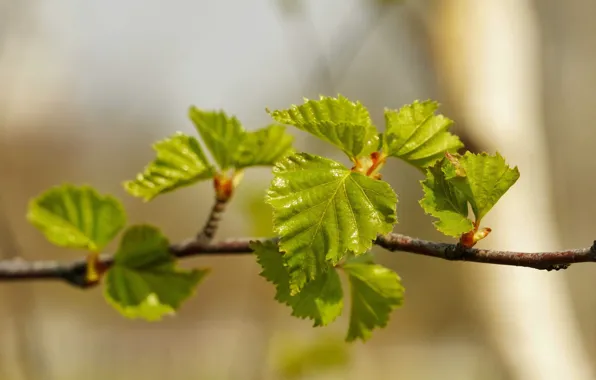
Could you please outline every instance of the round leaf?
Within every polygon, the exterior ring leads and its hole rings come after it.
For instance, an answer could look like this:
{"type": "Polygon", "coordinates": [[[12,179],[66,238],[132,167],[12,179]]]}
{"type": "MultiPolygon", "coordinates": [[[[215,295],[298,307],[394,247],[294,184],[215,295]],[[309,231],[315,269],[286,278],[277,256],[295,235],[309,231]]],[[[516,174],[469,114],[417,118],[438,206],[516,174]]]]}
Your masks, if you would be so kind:
{"type": "Polygon", "coordinates": [[[394,271],[369,261],[355,261],[344,264],[343,268],[348,277],[350,283],[352,302],[348,334],[346,340],[351,341],[358,339],[365,341],[370,338],[373,328],[382,328],[386,326],[391,312],[403,304],[404,290],[400,278],[394,271]]]}
{"type": "Polygon", "coordinates": [[[387,183],[351,171],[335,161],[304,153],[298,153],[279,161],[274,168],[274,178],[268,192],[266,200],[273,208],[275,232],[280,236],[280,249],[285,252],[284,257],[289,271],[292,294],[298,293],[306,283],[326,271],[327,266],[326,261],[338,262],[350,251],[356,254],[363,253],[369,249],[377,235],[390,232],[396,220],[397,195],[387,183]]]}
{"type": "Polygon", "coordinates": [[[311,100],[305,99],[305,104],[298,106],[294,105],[289,110],[278,110],[270,112],[273,119],[280,123],[291,125],[308,132],[338,147],[351,158],[366,156],[375,151],[378,145],[378,132],[373,124],[368,111],[360,102],[353,102],[340,95],[336,98],[321,96],[319,100],[311,100]]]}
{"type": "Polygon", "coordinates": [[[143,318],[149,320],[158,320],[164,315],[174,313],[180,306],[182,302],[192,295],[196,287],[208,273],[208,269],[186,271],[177,269],[175,259],[168,251],[168,241],[156,227],[142,225],[130,227],[126,232],[121,241],[120,247],[115,256],[113,265],[108,271],[105,278],[105,296],[112,305],[125,316],[132,318],[143,318]]]}
{"type": "Polygon", "coordinates": [[[63,247],[85,249],[98,252],[114,238],[124,226],[126,222],[126,215],[119,201],[114,197],[100,195],[96,190],[89,186],[76,187],[72,185],[66,184],[51,189],[30,201],[27,217],[32,224],[42,231],[48,240],[54,244],[63,247]]]}

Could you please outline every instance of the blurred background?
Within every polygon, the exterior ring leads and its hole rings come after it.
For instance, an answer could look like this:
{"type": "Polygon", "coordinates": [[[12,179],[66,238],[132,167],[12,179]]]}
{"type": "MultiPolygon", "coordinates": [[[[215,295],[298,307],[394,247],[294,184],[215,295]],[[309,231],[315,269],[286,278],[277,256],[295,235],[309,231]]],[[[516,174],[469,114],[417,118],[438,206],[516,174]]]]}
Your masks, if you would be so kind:
{"type": "MultiPolygon", "coordinates": [[[[552,1],[506,0],[361,0],[145,1],[0,0],[0,253],[4,259],[19,255],[28,259],[73,259],[82,253],[53,248],[25,219],[28,199],[62,182],[87,183],[120,197],[129,213],[129,223],[146,222],[160,226],[174,242],[197,233],[212,203],[211,183],[202,183],[145,204],[125,194],[120,183],[136,174],[154,157],[150,144],[177,131],[195,133],[186,111],[191,103],[203,109],[222,108],[238,117],[249,130],[271,122],[264,108],[284,108],[302,102],[302,97],[342,94],[365,103],[381,130],[383,107],[397,108],[416,99],[432,98],[442,103],[441,112],[456,121],[454,129],[474,149],[501,153],[521,171],[521,179],[484,221],[494,232],[479,246],[527,251],[590,246],[594,240],[596,168],[594,119],[596,78],[596,2],[585,0],[552,1]]],[[[407,290],[405,306],[394,313],[388,327],[365,344],[345,345],[346,317],[326,329],[313,329],[310,322],[291,318],[289,309],[273,301],[274,288],[257,275],[260,269],[251,255],[188,259],[183,265],[213,267],[213,272],[177,316],[158,323],[126,320],[104,302],[100,288],[83,291],[60,283],[0,283],[0,378],[8,380],[185,379],[452,379],[527,380],[596,378],[596,308],[594,265],[581,264],[560,273],[442,261],[409,254],[378,252],[378,260],[400,273],[407,290]]],[[[217,238],[271,234],[270,220],[261,199],[271,177],[267,170],[249,170],[225,217],[217,238]]],[[[401,162],[390,162],[383,174],[399,195],[397,231],[429,239],[443,240],[419,207],[421,174],[401,162]]],[[[343,160],[338,150],[294,130],[297,148],[343,160]]]]}

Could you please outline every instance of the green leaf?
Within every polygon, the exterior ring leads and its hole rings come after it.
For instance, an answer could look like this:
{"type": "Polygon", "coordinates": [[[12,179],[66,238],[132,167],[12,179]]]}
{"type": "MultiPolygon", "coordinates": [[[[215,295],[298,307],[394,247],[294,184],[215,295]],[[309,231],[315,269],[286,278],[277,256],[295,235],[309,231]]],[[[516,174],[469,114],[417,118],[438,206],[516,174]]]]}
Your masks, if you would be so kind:
{"type": "Polygon", "coordinates": [[[92,251],[99,252],[116,236],[126,223],[126,216],[122,206],[116,198],[105,195],[100,195],[96,190],[89,186],[76,187],[72,185],[66,184],[51,189],[30,201],[27,219],[44,234],[51,243],[62,247],[86,249],[92,251]]]}
{"type": "Polygon", "coordinates": [[[471,206],[478,225],[482,219],[511,186],[518,180],[519,174],[517,167],[511,169],[500,154],[492,156],[485,153],[475,154],[468,152],[462,157],[454,155],[441,161],[427,169],[426,179],[421,182],[424,192],[424,196],[420,203],[425,212],[439,219],[435,224],[438,230],[447,235],[457,237],[473,229],[473,223],[468,218],[468,202],[471,206]]]}
{"type": "Polygon", "coordinates": [[[351,158],[366,156],[375,151],[378,144],[378,133],[370,117],[367,109],[359,102],[352,102],[339,94],[338,98],[320,96],[320,100],[311,100],[305,99],[305,104],[298,106],[294,105],[289,109],[270,112],[273,119],[280,123],[294,126],[310,133],[338,147],[351,158]]]}
{"type": "Polygon", "coordinates": [[[128,228],[121,240],[120,246],[114,258],[114,262],[105,277],[105,295],[108,301],[125,316],[131,318],[142,318],[148,320],[159,320],[163,315],[171,314],[180,307],[181,303],[192,295],[195,288],[208,273],[208,269],[185,271],[176,268],[176,260],[169,252],[169,244],[167,239],[157,228],[146,225],[139,225],[128,228]]]}
{"type": "Polygon", "coordinates": [[[204,111],[192,106],[189,111],[189,115],[201,137],[207,147],[221,170],[224,171],[232,167],[234,163],[234,157],[239,147],[245,136],[246,132],[236,117],[229,117],[224,111],[204,111]]]}
{"type": "Polygon", "coordinates": [[[156,159],[146,167],[143,173],[137,175],[136,179],[124,183],[124,187],[128,193],[134,196],[144,198],[147,202],[159,195],[190,185],[202,180],[214,177],[214,170],[206,158],[196,138],[181,133],[177,133],[171,137],[156,143],[152,146],[157,154],[156,159]]]}
{"type": "Polygon", "coordinates": [[[149,294],[141,303],[135,306],[127,306],[120,304],[105,292],[105,297],[109,304],[117,310],[122,315],[130,319],[136,319],[141,318],[150,321],[160,321],[165,316],[175,316],[175,309],[168,305],[160,303],[158,297],[153,293],[149,294]]]}
{"type": "Polygon", "coordinates": [[[285,126],[271,124],[270,126],[246,134],[236,153],[233,166],[239,169],[251,166],[269,166],[273,165],[280,159],[291,153],[292,147],[293,137],[285,132],[285,126]]]}
{"type": "Polygon", "coordinates": [[[420,200],[420,204],[426,213],[439,219],[434,223],[435,227],[441,232],[449,236],[458,237],[463,234],[470,231],[474,228],[473,223],[468,218],[468,201],[464,194],[455,188],[454,185],[445,178],[445,173],[442,169],[446,161],[440,161],[433,166],[427,169],[426,179],[421,182],[424,193],[424,198],[420,200]]]}
{"type": "Polygon", "coordinates": [[[330,268],[318,278],[310,282],[296,295],[290,295],[290,277],[284,265],[283,257],[277,245],[270,241],[265,242],[251,242],[251,248],[257,256],[257,260],[263,269],[260,275],[276,286],[276,300],[289,306],[293,309],[292,315],[301,318],[308,318],[314,321],[314,326],[325,326],[332,322],[341,314],[343,307],[343,294],[339,277],[335,269],[330,268]]]}
{"type": "Polygon", "coordinates": [[[336,263],[350,251],[356,254],[361,254],[369,249],[377,235],[390,232],[396,220],[396,210],[397,196],[388,183],[351,171],[335,161],[305,153],[297,153],[279,161],[273,169],[274,178],[267,194],[266,200],[273,208],[274,230],[280,237],[280,249],[285,252],[284,259],[290,275],[290,286],[293,294],[299,292],[307,282],[314,279],[326,271],[327,266],[326,259],[336,263]]]}
{"type": "Polygon", "coordinates": [[[416,102],[402,107],[399,111],[385,109],[386,130],[384,140],[385,145],[384,150],[387,155],[402,159],[414,166],[422,169],[431,165],[442,158],[446,152],[455,152],[463,146],[458,137],[447,132],[453,121],[443,116],[434,114],[440,104],[433,101],[416,102]]]}
{"type": "Polygon", "coordinates": [[[348,332],[346,340],[351,341],[358,339],[365,341],[370,338],[373,328],[382,328],[386,326],[391,312],[403,304],[404,290],[401,284],[401,279],[396,273],[387,268],[369,261],[349,261],[342,266],[348,277],[351,289],[352,305],[348,332]]]}
{"type": "MultiPolygon", "coordinates": [[[[485,153],[477,154],[466,152],[466,154],[458,160],[461,167],[465,172],[465,177],[454,177],[451,181],[457,189],[461,191],[466,197],[470,203],[477,221],[479,221],[488,213],[497,202],[518,179],[520,175],[519,171],[517,167],[511,168],[507,165],[504,158],[498,153],[492,156],[485,153]]],[[[453,163],[447,164],[453,167],[453,163]]]]}

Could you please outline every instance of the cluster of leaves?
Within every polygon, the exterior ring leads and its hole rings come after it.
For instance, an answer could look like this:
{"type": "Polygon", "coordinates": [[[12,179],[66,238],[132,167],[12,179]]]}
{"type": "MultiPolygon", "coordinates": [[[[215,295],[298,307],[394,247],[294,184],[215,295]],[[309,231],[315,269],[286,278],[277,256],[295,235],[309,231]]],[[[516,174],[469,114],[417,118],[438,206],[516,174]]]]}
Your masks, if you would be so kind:
{"type": "MultiPolygon", "coordinates": [[[[31,201],[29,207],[28,220],[41,230],[50,242],[61,247],[88,250],[88,272],[82,281],[91,284],[102,280],[107,301],[126,317],[159,320],[165,315],[174,313],[208,273],[209,269],[182,270],[177,268],[176,258],[170,254],[169,241],[157,227],[146,225],[131,226],[122,235],[119,248],[114,256],[114,263],[108,268],[103,268],[98,255],[118,234],[126,224],[126,215],[121,203],[114,197],[100,194],[89,186],[75,186],[67,184],[49,190],[31,201]]],[[[233,187],[243,170],[252,166],[271,166],[282,157],[292,152],[293,137],[286,133],[284,126],[273,124],[253,132],[247,132],[235,117],[229,117],[222,111],[207,112],[191,107],[190,116],[215,164],[208,160],[198,139],[181,133],[175,133],[172,137],[155,143],[156,158],[134,180],[125,182],[124,187],[129,194],[149,201],[157,196],[204,180],[213,179],[220,186],[215,190],[229,190],[215,195],[219,198],[231,196],[229,184],[233,187]]]]}
{"type": "MultiPolygon", "coordinates": [[[[426,212],[436,218],[435,225],[441,233],[459,238],[460,244],[470,247],[489,234],[490,228],[480,228],[480,221],[519,177],[518,168],[510,168],[500,155],[457,153],[463,146],[459,138],[448,131],[453,121],[437,113],[438,103],[432,101],[414,102],[397,110],[385,109],[385,132],[379,132],[365,107],[340,95],[336,98],[324,97],[282,110],[268,111],[277,124],[248,133],[237,119],[223,113],[190,108],[190,117],[215,163],[208,161],[197,138],[179,133],[154,145],[157,156],[136,179],[123,184],[131,195],[150,200],[161,194],[208,179],[214,179],[217,200],[228,201],[245,168],[252,166],[273,166],[274,177],[265,198],[273,212],[273,229],[279,240],[254,242],[250,245],[262,269],[261,275],[276,286],[276,299],[292,308],[292,315],[313,320],[315,326],[329,325],[342,313],[344,298],[339,272],[347,276],[351,298],[350,320],[346,340],[368,339],[373,329],[386,326],[391,311],[403,304],[404,290],[398,274],[374,261],[369,251],[378,235],[391,232],[396,222],[397,196],[389,184],[381,179],[381,170],[389,157],[401,159],[424,173],[427,177],[421,182],[424,194],[420,204],[426,212]],[[351,168],[331,159],[293,150],[291,137],[283,125],[293,126],[332,144],[344,152],[352,163],[351,168]]],[[[177,269],[175,259],[168,253],[168,241],[154,226],[132,226],[124,234],[113,265],[108,269],[89,264],[88,281],[104,280],[108,301],[126,316],[154,319],[175,311],[207,273],[207,269],[184,271],[177,269]]],[[[90,250],[90,264],[97,263],[97,254],[125,225],[125,216],[119,203],[114,198],[101,196],[88,187],[63,186],[53,189],[31,202],[29,218],[56,245],[90,250]]]]}
{"type": "MultiPolygon", "coordinates": [[[[163,314],[174,312],[208,272],[207,268],[188,271],[177,269],[175,260],[169,253],[169,244],[167,238],[155,227],[147,225],[136,225],[128,228],[123,235],[112,266],[108,269],[105,278],[105,297],[127,317],[143,317],[149,320],[159,319],[163,314]]],[[[49,241],[58,246],[67,248],[82,249],[90,252],[87,279],[90,283],[98,280],[103,268],[96,265],[99,252],[123,229],[126,223],[126,215],[119,201],[111,196],[103,196],[89,186],[76,187],[71,184],[53,188],[30,202],[28,220],[41,230],[49,241]]]]}
{"type": "Polygon", "coordinates": [[[346,154],[354,165],[350,168],[330,159],[305,153],[297,153],[282,159],[273,168],[274,178],[265,199],[272,206],[274,230],[279,237],[278,245],[256,243],[253,247],[263,268],[262,275],[277,286],[276,299],[293,307],[293,315],[314,320],[314,326],[330,324],[342,312],[343,296],[341,285],[336,272],[341,269],[348,276],[352,302],[347,340],[368,339],[373,328],[385,326],[392,310],[403,303],[403,290],[399,277],[391,270],[373,262],[367,254],[378,234],[389,233],[397,221],[396,212],[397,196],[389,184],[381,180],[380,171],[389,157],[399,158],[427,174],[423,182],[424,196],[420,203],[426,212],[439,220],[435,223],[440,232],[459,237],[462,244],[471,246],[487,235],[490,229],[479,229],[480,220],[519,177],[518,171],[507,166],[500,155],[474,154],[468,152],[463,157],[456,154],[463,146],[458,137],[449,132],[452,121],[436,112],[439,103],[431,101],[415,102],[398,110],[385,109],[385,131],[381,134],[374,125],[367,109],[361,103],[339,96],[335,98],[322,97],[318,100],[305,100],[304,104],[269,113],[277,122],[294,126],[334,145],[346,154]],[[476,216],[473,221],[468,218],[468,203],[476,216]]]}
{"type": "Polygon", "coordinates": [[[224,111],[203,111],[191,106],[189,115],[217,166],[211,164],[204,153],[197,138],[179,132],[168,138],[153,145],[157,158],[150,164],[134,180],[125,182],[124,186],[131,195],[142,198],[148,201],[159,195],[215,177],[222,179],[237,178],[244,168],[256,166],[272,166],[279,158],[291,153],[293,138],[285,132],[285,126],[273,124],[253,132],[247,132],[236,117],[229,117],[224,111]]]}

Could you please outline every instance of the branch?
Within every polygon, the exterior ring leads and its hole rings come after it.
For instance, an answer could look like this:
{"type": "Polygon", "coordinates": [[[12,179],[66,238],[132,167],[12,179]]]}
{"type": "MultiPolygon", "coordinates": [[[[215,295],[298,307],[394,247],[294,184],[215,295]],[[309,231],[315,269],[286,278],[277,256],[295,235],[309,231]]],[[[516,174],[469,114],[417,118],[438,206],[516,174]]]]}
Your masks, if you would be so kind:
{"type": "Polygon", "coordinates": [[[548,252],[538,252],[530,253],[526,252],[504,251],[470,248],[465,248],[458,244],[440,243],[423,240],[399,234],[391,234],[384,236],[379,236],[374,243],[390,251],[400,251],[444,259],[451,261],[464,261],[480,263],[515,266],[546,270],[553,270],[566,269],[570,264],[585,262],[596,262],[596,240],[591,247],[578,249],[548,252]]]}
{"type": "MultiPolygon", "coordinates": [[[[394,233],[384,236],[380,236],[376,239],[375,244],[392,252],[399,251],[439,258],[451,261],[463,261],[524,267],[546,270],[557,270],[567,268],[570,264],[585,262],[596,262],[596,242],[588,248],[550,252],[542,252],[530,253],[464,248],[457,244],[441,243],[428,241],[399,234],[394,233]]],[[[65,263],[54,261],[28,261],[18,258],[10,260],[0,261],[0,281],[35,280],[63,280],[74,286],[81,288],[88,288],[97,284],[86,281],[87,262],[85,258],[65,263]]],[[[179,258],[206,255],[223,255],[252,254],[249,245],[250,241],[259,240],[277,241],[277,239],[253,238],[242,238],[233,240],[227,240],[216,243],[203,243],[196,239],[190,239],[184,242],[170,246],[170,253],[179,258]]],[[[113,254],[102,254],[99,259],[100,264],[109,267],[113,261],[113,254]]]]}
{"type": "MultiPolygon", "coordinates": [[[[37,280],[48,280],[52,279],[63,280],[74,286],[82,288],[93,287],[96,283],[89,283],[86,278],[87,268],[87,257],[64,263],[56,261],[30,261],[19,258],[0,261],[0,281],[37,280]]],[[[257,238],[253,239],[240,239],[223,241],[215,244],[205,243],[199,238],[193,238],[178,244],[174,244],[169,247],[170,253],[179,258],[184,258],[194,256],[207,255],[247,254],[252,252],[249,247],[249,241],[254,240],[266,240],[257,238]]],[[[113,264],[114,254],[101,254],[98,259],[98,264],[102,267],[107,269],[113,264]]]]}

